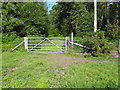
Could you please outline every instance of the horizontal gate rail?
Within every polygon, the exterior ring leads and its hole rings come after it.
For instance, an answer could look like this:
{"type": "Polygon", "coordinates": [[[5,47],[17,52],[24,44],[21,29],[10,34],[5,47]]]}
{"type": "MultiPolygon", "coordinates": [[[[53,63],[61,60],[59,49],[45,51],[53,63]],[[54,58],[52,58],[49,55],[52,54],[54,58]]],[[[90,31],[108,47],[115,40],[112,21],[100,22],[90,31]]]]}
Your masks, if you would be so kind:
{"type": "MultiPolygon", "coordinates": [[[[54,45],[52,44],[38,44],[41,45],[54,45]]],[[[35,44],[27,44],[30,45],[37,45],[35,44]]],[[[64,44],[56,44],[59,45],[66,45],[64,44]]]]}
{"type": "MultiPolygon", "coordinates": [[[[29,42],[41,42],[43,40],[29,40],[29,42]]],[[[65,41],[61,41],[59,40],[59,42],[64,42],[65,41]]],[[[54,42],[58,42],[58,41],[52,41],[54,42]]],[[[43,42],[47,42],[49,41],[45,41],[43,42]]]]}
{"type": "Polygon", "coordinates": [[[44,53],[65,53],[66,51],[66,38],[64,37],[25,37],[28,39],[27,42],[27,49],[25,49],[29,51],[27,52],[31,52],[44,53]]]}
{"type": "MultiPolygon", "coordinates": [[[[37,48],[66,48],[64,47],[34,47],[37,48]]],[[[30,48],[34,48],[32,47],[27,47],[30,48]]]]}
{"type": "Polygon", "coordinates": [[[46,38],[51,39],[65,39],[65,37],[28,37],[28,39],[42,39],[46,38]]]}
{"type": "Polygon", "coordinates": [[[29,51],[27,52],[38,53],[66,53],[64,52],[55,52],[45,51],[47,52],[43,51],[44,52],[40,51],[42,52],[36,51],[29,51]]]}
{"type": "MultiPolygon", "coordinates": [[[[27,49],[30,50],[55,50],[53,49],[49,49],[45,48],[47,49],[27,49]]],[[[59,49],[54,49],[57,50],[61,50],[59,49]]],[[[61,51],[63,51],[62,49],[61,51]]]]}

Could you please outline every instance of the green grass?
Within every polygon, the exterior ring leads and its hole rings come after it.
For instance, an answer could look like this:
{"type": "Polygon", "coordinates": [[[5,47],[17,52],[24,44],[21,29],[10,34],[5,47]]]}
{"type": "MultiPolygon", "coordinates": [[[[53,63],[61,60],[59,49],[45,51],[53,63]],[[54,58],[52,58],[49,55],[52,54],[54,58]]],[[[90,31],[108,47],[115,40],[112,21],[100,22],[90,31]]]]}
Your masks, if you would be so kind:
{"type": "Polygon", "coordinates": [[[115,57],[111,55],[101,56],[96,57],[89,55],[91,56],[87,55],[82,55],[76,54],[69,52],[65,54],[65,55],[77,57],[81,58],[85,58],[89,60],[105,60],[114,59],[118,59],[118,57],[115,57]]]}
{"type": "Polygon", "coordinates": [[[60,87],[65,88],[117,88],[118,86],[118,62],[106,62],[104,63],[93,63],[81,64],[77,63],[71,67],[67,69],[67,73],[63,76],[59,78],[60,86],[60,87]]]}
{"type": "Polygon", "coordinates": [[[107,60],[114,59],[118,59],[118,57],[115,57],[111,55],[108,55],[104,56],[100,56],[96,57],[92,56],[86,57],[85,55],[85,58],[92,60],[107,60]]]}
{"type": "MultiPolygon", "coordinates": [[[[117,87],[118,81],[118,62],[109,62],[98,64],[100,63],[91,63],[81,64],[77,63],[64,69],[62,66],[56,66],[58,65],[54,62],[51,61],[55,61],[50,57],[55,54],[46,54],[34,53],[30,53],[23,51],[16,51],[12,52],[3,52],[2,55],[2,82],[2,87],[5,88],[45,88],[56,87],[54,88],[61,87],[59,88],[66,87],[74,88],[73,87],[79,88],[96,87],[104,88],[104,87],[108,88],[113,87],[111,88],[117,87]],[[61,70],[62,71],[65,71],[66,73],[62,75],[60,75],[61,70]],[[57,70],[59,71],[54,71],[57,70]]],[[[54,59],[57,60],[57,58],[54,59]]]]}
{"type": "Polygon", "coordinates": [[[2,70],[3,78],[3,87],[6,88],[21,88],[19,87],[24,88],[32,87],[35,88],[35,87],[48,88],[50,86],[49,79],[49,78],[55,74],[51,73],[50,72],[49,70],[48,72],[48,67],[49,69],[52,65],[45,63],[48,59],[44,57],[46,57],[47,56],[45,55],[50,56],[46,54],[38,55],[40,54],[30,54],[29,52],[29,54],[25,52],[6,52],[4,53],[3,54],[3,72],[2,70]]]}

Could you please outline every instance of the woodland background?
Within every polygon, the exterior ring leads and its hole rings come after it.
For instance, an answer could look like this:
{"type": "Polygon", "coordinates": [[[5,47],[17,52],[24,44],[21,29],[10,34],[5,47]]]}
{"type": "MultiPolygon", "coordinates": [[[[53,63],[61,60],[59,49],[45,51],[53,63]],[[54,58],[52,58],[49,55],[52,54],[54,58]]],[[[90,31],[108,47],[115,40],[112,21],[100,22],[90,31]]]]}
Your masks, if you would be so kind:
{"type": "Polygon", "coordinates": [[[118,39],[120,38],[119,34],[120,30],[120,3],[118,2],[109,3],[105,2],[98,2],[97,5],[98,9],[97,14],[98,29],[96,33],[94,31],[94,3],[92,2],[59,2],[55,5],[53,7],[49,15],[47,4],[42,2],[19,2],[21,3],[15,2],[5,2],[0,4],[2,6],[1,11],[2,11],[1,15],[2,21],[2,32],[2,43],[7,43],[20,42],[22,36],[23,37],[31,36],[35,36],[52,37],[50,36],[56,37],[63,36],[65,37],[70,35],[72,31],[74,34],[74,40],[78,40],[76,42],[92,48],[92,50],[83,50],[81,51],[86,51],[91,53],[91,55],[96,56],[103,55],[107,53],[110,53],[111,50],[116,49],[117,51],[118,43],[118,39]]]}

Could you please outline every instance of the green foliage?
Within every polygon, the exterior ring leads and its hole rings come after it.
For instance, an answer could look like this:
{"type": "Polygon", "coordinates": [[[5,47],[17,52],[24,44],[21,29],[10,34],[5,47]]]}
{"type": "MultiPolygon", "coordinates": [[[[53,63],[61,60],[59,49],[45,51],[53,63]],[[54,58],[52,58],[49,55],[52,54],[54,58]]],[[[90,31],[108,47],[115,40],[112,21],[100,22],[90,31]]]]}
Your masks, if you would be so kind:
{"type": "MultiPolygon", "coordinates": [[[[93,24],[92,26],[93,22],[93,12],[89,11],[87,11],[87,4],[85,3],[75,3],[73,7],[72,13],[71,11],[72,16],[71,16],[73,20],[71,23],[76,25],[72,25],[76,28],[74,28],[76,32],[76,35],[82,37],[85,35],[87,35],[87,32],[90,32],[88,33],[92,32],[93,28],[93,24]]],[[[89,2],[88,4],[90,4],[89,2]]]]}
{"type": "Polygon", "coordinates": [[[118,36],[119,29],[118,25],[112,24],[111,25],[110,23],[106,25],[106,29],[107,29],[106,35],[110,40],[112,39],[115,40],[113,39],[118,39],[119,35],[118,36]]]}
{"type": "Polygon", "coordinates": [[[3,10],[2,27],[3,33],[8,34],[10,34],[12,32],[17,32],[15,33],[19,36],[20,36],[24,37],[22,36],[33,35],[38,35],[42,34],[43,35],[47,35],[47,24],[48,20],[47,13],[47,9],[45,8],[45,4],[42,2],[38,3],[30,2],[22,2],[18,3],[12,2],[5,2],[7,3],[3,3],[2,12],[3,10]]]}
{"type": "Polygon", "coordinates": [[[92,48],[87,51],[91,52],[91,55],[96,56],[104,56],[106,54],[110,53],[110,47],[108,42],[107,39],[104,38],[104,32],[102,31],[98,31],[98,32],[94,34],[94,35],[90,37],[86,37],[86,41],[85,45],[90,48],[92,48]]]}
{"type": "Polygon", "coordinates": [[[104,34],[106,33],[103,31],[97,30],[97,33],[94,33],[90,35],[89,33],[89,36],[85,36],[83,39],[83,37],[79,37],[78,35],[78,37],[74,37],[74,42],[88,47],[89,48],[91,49],[84,48],[77,46],[73,45],[75,46],[72,48],[71,47],[69,48],[73,50],[71,51],[77,53],[83,52],[81,53],[88,52],[88,55],[85,56],[87,57],[92,55],[93,56],[99,57],[97,56],[105,56],[109,54],[111,54],[109,53],[113,50],[116,50],[116,47],[118,47],[118,42],[116,41],[115,43],[115,39],[113,42],[109,42],[108,39],[106,39],[104,34]]]}
{"type": "Polygon", "coordinates": [[[75,37],[74,38],[74,42],[78,43],[83,44],[87,41],[85,40],[87,39],[77,36],[75,37]]]}
{"type": "MultiPolygon", "coordinates": [[[[14,41],[16,42],[15,39],[16,38],[28,36],[47,37],[47,36],[52,37],[63,37],[70,36],[71,32],[75,33],[74,34],[74,37],[79,41],[76,41],[76,42],[87,46],[93,49],[88,51],[94,56],[101,56],[105,54],[109,53],[112,46],[116,46],[117,47],[119,45],[113,45],[113,43],[108,44],[110,43],[107,42],[113,40],[112,42],[113,42],[119,38],[118,34],[120,30],[118,29],[120,28],[118,20],[117,21],[118,15],[118,4],[113,2],[112,4],[108,4],[107,2],[99,2],[98,5],[98,29],[102,30],[99,32],[98,30],[96,34],[97,35],[93,35],[93,29],[94,22],[93,18],[94,14],[94,3],[92,2],[65,2],[59,2],[55,5],[53,7],[49,14],[47,14],[47,11],[46,4],[42,2],[37,3],[35,2],[3,2],[2,5],[3,5],[2,10],[2,29],[4,34],[2,42],[6,43],[14,41]],[[101,31],[105,31],[106,32],[103,32],[101,31]],[[84,39],[87,38],[86,40],[84,39]]],[[[89,50],[87,50],[81,48],[80,51],[84,52],[89,50]]],[[[72,49],[78,50],[79,52],[79,50],[76,46],[72,49]]]]}
{"type": "MultiPolygon", "coordinates": [[[[5,33],[0,34],[2,35],[2,52],[9,51],[13,50],[11,49],[13,48],[24,40],[23,38],[17,36],[15,32],[12,32],[12,33],[8,35],[9,34],[3,34],[5,33]]],[[[19,47],[21,48],[17,48],[20,50],[24,50],[24,45],[23,45],[21,46],[19,47]]]]}
{"type": "MultiPolygon", "coordinates": [[[[74,33],[74,35],[81,36],[81,37],[85,35],[87,31],[88,32],[92,32],[91,31],[93,28],[92,23],[93,25],[93,13],[90,9],[90,11],[87,10],[88,6],[87,8],[87,3],[83,3],[79,2],[80,3],[68,2],[61,2],[57,4],[58,5],[53,6],[53,10],[51,10],[51,14],[50,14],[52,17],[52,25],[54,25],[54,26],[59,32],[61,34],[64,36],[66,36],[70,35],[71,31],[75,32],[74,33]]],[[[89,4],[91,4],[90,2],[89,4]]]]}
{"type": "Polygon", "coordinates": [[[2,33],[2,42],[4,43],[8,43],[14,41],[18,36],[17,37],[16,32],[11,32],[13,33],[7,34],[2,33]]]}

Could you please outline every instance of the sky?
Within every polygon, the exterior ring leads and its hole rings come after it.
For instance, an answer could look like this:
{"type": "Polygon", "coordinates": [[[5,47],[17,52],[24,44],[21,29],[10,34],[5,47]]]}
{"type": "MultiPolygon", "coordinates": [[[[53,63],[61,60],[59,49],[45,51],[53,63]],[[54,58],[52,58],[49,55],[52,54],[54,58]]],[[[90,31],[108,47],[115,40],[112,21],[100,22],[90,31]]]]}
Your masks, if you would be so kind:
{"type": "Polygon", "coordinates": [[[52,11],[52,7],[57,4],[55,0],[54,2],[47,2],[48,10],[48,14],[51,9],[52,11]]]}

